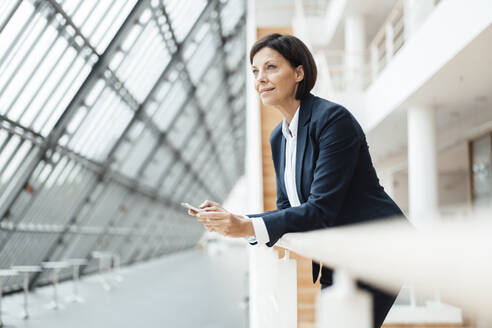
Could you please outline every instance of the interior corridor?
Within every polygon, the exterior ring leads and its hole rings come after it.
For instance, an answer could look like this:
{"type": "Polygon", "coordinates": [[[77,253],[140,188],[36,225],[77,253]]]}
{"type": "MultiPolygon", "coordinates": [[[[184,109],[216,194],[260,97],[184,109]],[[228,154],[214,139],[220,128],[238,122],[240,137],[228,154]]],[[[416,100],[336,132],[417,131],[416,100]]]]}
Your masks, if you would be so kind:
{"type": "Polygon", "coordinates": [[[52,301],[53,290],[51,286],[42,287],[29,295],[29,303],[30,317],[28,321],[21,320],[23,295],[19,293],[3,298],[3,317],[5,325],[23,328],[51,328],[64,327],[76,328],[119,327],[143,327],[147,328],[158,327],[203,327],[216,328],[245,327],[247,309],[244,304],[244,298],[247,292],[247,249],[236,245],[221,247],[210,247],[208,252],[197,249],[164,256],[155,260],[120,269],[122,283],[115,280],[115,274],[105,275],[112,288],[105,291],[98,275],[85,276],[79,283],[80,295],[85,299],[85,303],[67,303],[65,298],[72,294],[72,281],[66,282],[59,285],[60,302],[64,308],[58,310],[48,309],[46,305],[52,301]]]}

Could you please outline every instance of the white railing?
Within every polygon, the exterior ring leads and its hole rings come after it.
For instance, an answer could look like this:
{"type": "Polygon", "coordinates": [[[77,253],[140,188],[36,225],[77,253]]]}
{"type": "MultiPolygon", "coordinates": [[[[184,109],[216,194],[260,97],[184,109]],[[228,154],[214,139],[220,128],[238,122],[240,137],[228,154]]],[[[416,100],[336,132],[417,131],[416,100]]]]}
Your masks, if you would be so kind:
{"type": "Polygon", "coordinates": [[[312,91],[318,96],[326,98],[331,98],[334,102],[333,96],[337,91],[335,90],[336,86],[335,86],[331,75],[329,70],[329,66],[325,56],[323,52],[313,52],[313,56],[317,64],[318,72],[317,81],[312,91]]]}
{"type": "MultiPolygon", "coordinates": [[[[286,249],[316,260],[343,273],[338,275],[340,284],[335,283],[334,288],[339,288],[338,304],[332,293],[322,293],[318,301],[318,318],[325,322],[318,322],[318,327],[354,327],[361,328],[360,322],[349,325],[346,316],[357,317],[365,317],[367,322],[372,322],[367,317],[368,309],[365,304],[358,307],[342,308],[347,300],[353,298],[358,299],[360,304],[364,304],[364,296],[348,287],[353,279],[359,279],[387,291],[398,292],[403,285],[411,284],[418,287],[419,295],[435,301],[436,311],[442,310],[450,315],[453,322],[461,320],[461,312],[447,311],[450,307],[439,303],[441,301],[463,309],[470,316],[480,318],[483,327],[490,327],[492,323],[492,313],[489,308],[492,303],[492,219],[492,211],[472,216],[448,219],[436,222],[436,218],[426,218],[425,222],[433,222],[432,225],[416,228],[403,219],[381,221],[295,234],[287,234],[276,244],[286,249]],[[339,305],[338,315],[321,316],[330,309],[322,307],[324,303],[333,306],[334,302],[339,305]]],[[[252,248],[252,263],[250,267],[253,276],[263,280],[260,287],[252,290],[252,308],[255,312],[251,327],[278,326],[275,315],[289,315],[291,321],[283,322],[282,327],[295,327],[295,319],[291,312],[297,303],[292,290],[292,284],[296,286],[293,261],[289,259],[277,260],[277,255],[275,250],[261,246],[252,248]],[[280,271],[282,261],[292,266],[286,274],[280,271]],[[287,285],[278,287],[279,278],[287,285]]],[[[410,302],[415,303],[415,295],[410,295],[410,302]]],[[[409,293],[413,293],[415,289],[411,288],[409,293]]]]}
{"type": "MultiPolygon", "coordinates": [[[[408,34],[405,30],[405,13],[403,0],[398,0],[363,54],[348,54],[343,50],[324,50],[328,65],[328,73],[325,74],[330,76],[336,96],[343,92],[357,90],[361,91],[367,88],[379,75],[384,70],[407,41],[408,34]],[[359,67],[348,67],[347,60],[349,56],[362,56],[363,65],[359,67]]],[[[320,36],[312,35],[312,29],[308,28],[310,19],[322,17],[326,19],[329,6],[329,2],[324,2],[300,0],[295,0],[295,15],[293,21],[294,31],[296,35],[310,44],[314,43],[320,36]],[[315,17],[313,12],[319,13],[315,17]]],[[[434,0],[434,7],[439,4],[441,0],[434,0]]]]}
{"type": "Polygon", "coordinates": [[[368,59],[368,55],[367,51],[355,53],[347,53],[343,50],[325,50],[323,53],[326,63],[327,70],[332,84],[333,89],[336,94],[346,91],[350,91],[351,87],[355,90],[365,89],[369,84],[371,80],[371,72],[369,66],[367,65],[368,59]],[[358,62],[361,64],[350,68],[346,63],[349,56],[352,62],[358,62]]]}
{"type": "Polygon", "coordinates": [[[301,0],[302,5],[303,7],[303,11],[309,16],[322,16],[326,15],[326,13],[329,3],[329,1],[325,0],[301,0]]]}
{"type": "MultiPolygon", "coordinates": [[[[293,26],[294,32],[306,45],[313,52],[313,56],[318,66],[318,73],[317,82],[313,91],[318,95],[322,97],[332,97],[336,91],[335,90],[328,67],[327,59],[323,51],[318,51],[314,49],[310,39],[311,35],[307,24],[305,8],[306,4],[306,0],[295,0],[295,15],[293,18],[293,26]]],[[[318,0],[307,5],[312,9],[314,5],[322,5],[318,0]]]]}
{"type": "Polygon", "coordinates": [[[287,251],[284,257],[280,260],[277,250],[262,246],[258,247],[250,248],[250,327],[255,328],[272,327],[293,328],[297,328],[297,268],[295,259],[289,259],[289,254],[287,251]]]}
{"type": "Polygon", "coordinates": [[[295,0],[294,4],[295,6],[295,14],[293,18],[293,30],[296,35],[308,46],[308,48],[312,49],[311,39],[311,35],[308,28],[306,14],[304,10],[303,1],[301,0],[295,0]]]}
{"type": "Polygon", "coordinates": [[[384,23],[369,46],[370,52],[370,56],[372,77],[373,81],[377,77],[384,67],[390,62],[392,58],[401,48],[405,44],[404,27],[404,21],[403,0],[399,0],[395,5],[384,23]]]}
{"type": "MultiPolygon", "coordinates": [[[[369,85],[387,65],[393,56],[398,52],[405,42],[404,31],[403,0],[399,0],[394,7],[371,43],[368,49],[360,53],[348,53],[344,50],[337,50],[327,49],[316,52],[323,55],[318,55],[316,59],[319,66],[321,57],[327,64],[327,69],[320,67],[319,70],[320,75],[327,75],[333,88],[334,94],[329,95],[332,97],[347,91],[358,91],[366,89],[369,85]],[[350,62],[358,62],[361,64],[355,67],[347,64],[350,62]]],[[[301,38],[310,44],[312,36],[309,31],[303,0],[296,0],[296,14],[294,19],[295,33],[301,38]]]]}

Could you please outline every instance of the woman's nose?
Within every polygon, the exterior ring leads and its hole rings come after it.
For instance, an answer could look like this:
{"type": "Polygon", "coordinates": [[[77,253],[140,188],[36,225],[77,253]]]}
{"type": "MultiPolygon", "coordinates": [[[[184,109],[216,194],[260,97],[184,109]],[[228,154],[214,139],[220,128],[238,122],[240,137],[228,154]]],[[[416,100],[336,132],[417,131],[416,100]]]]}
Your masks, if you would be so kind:
{"type": "Polygon", "coordinates": [[[266,77],[263,71],[258,71],[257,76],[256,74],[256,79],[258,82],[265,81],[266,81],[266,77]]]}

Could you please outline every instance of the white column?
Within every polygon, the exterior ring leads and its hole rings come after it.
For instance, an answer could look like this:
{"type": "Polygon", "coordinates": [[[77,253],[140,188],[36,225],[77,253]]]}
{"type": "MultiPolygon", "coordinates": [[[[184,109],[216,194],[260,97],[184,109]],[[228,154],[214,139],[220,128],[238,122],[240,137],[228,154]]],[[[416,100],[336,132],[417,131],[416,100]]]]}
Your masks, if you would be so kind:
{"type": "Polygon", "coordinates": [[[404,0],[404,29],[405,39],[408,40],[411,36],[421,25],[432,11],[434,7],[434,0],[404,0]]]}
{"type": "MultiPolygon", "coordinates": [[[[247,96],[246,100],[247,104],[247,114],[246,123],[247,127],[246,136],[246,176],[248,184],[248,198],[247,202],[250,213],[261,213],[263,209],[262,166],[261,147],[260,109],[258,96],[255,94],[254,85],[254,81],[250,71],[249,58],[246,58],[246,64],[244,68],[247,73],[247,96]]],[[[262,259],[255,247],[249,247],[249,254],[249,328],[261,328],[261,303],[263,293],[261,289],[262,276],[263,272],[260,264],[262,259]]],[[[252,46],[257,39],[256,23],[254,14],[247,15],[246,25],[248,50],[252,46]]],[[[247,0],[248,13],[255,13],[255,0],[247,0]]],[[[247,51],[244,56],[248,56],[247,51]]]]}
{"type": "Polygon", "coordinates": [[[255,283],[253,288],[255,298],[250,304],[250,323],[249,327],[254,328],[272,327],[293,328],[297,327],[297,265],[295,260],[288,257],[288,256],[278,260],[278,250],[264,246],[259,245],[250,248],[250,255],[254,260],[257,266],[254,270],[250,272],[250,282],[255,283]]]}
{"type": "MultiPolygon", "coordinates": [[[[246,119],[246,174],[248,185],[249,194],[248,203],[250,213],[261,213],[263,210],[263,202],[262,155],[261,130],[260,101],[254,87],[254,80],[250,68],[248,53],[246,51],[246,63],[245,67],[247,78],[246,102],[247,106],[246,119]]],[[[251,47],[257,39],[256,30],[256,24],[254,19],[254,15],[248,15],[247,24],[247,39],[248,47],[251,47]]],[[[255,0],[248,0],[248,12],[255,12],[255,0]]]]}
{"type": "Polygon", "coordinates": [[[438,206],[438,182],[437,159],[435,116],[435,109],[415,106],[408,109],[408,162],[409,194],[409,206],[410,218],[414,223],[419,221],[420,218],[427,217],[437,212],[438,206]]]}
{"type": "Polygon", "coordinates": [[[346,85],[347,89],[357,91],[362,89],[364,80],[363,76],[364,62],[364,58],[363,54],[366,49],[366,34],[363,14],[353,14],[347,16],[345,20],[345,55],[344,62],[346,75],[345,76],[346,85]]]}

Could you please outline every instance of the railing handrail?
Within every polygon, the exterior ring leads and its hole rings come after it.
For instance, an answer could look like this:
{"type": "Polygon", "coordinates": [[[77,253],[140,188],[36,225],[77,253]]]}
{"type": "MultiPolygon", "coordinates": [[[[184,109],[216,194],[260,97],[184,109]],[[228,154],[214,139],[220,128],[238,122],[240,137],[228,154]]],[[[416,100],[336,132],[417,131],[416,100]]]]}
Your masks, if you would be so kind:
{"type": "Polygon", "coordinates": [[[348,54],[356,56],[359,56],[364,57],[369,55],[369,49],[365,49],[361,51],[353,51],[349,52],[343,49],[338,49],[334,50],[326,49],[328,50],[324,50],[324,52],[325,56],[334,57],[343,57],[348,54]]]}
{"type": "Polygon", "coordinates": [[[437,287],[443,301],[461,308],[479,316],[492,324],[492,315],[489,310],[492,299],[492,238],[492,225],[490,210],[474,219],[438,221],[432,216],[426,219],[433,224],[423,228],[416,229],[404,220],[386,220],[301,233],[293,233],[284,235],[277,244],[282,247],[318,261],[330,267],[342,269],[353,277],[374,285],[382,289],[397,292],[404,283],[410,283],[429,290],[429,297],[437,287]]]}
{"type": "Polygon", "coordinates": [[[370,42],[369,47],[373,46],[377,46],[380,42],[385,36],[385,32],[387,24],[394,24],[395,19],[396,19],[403,10],[403,0],[399,0],[393,7],[390,12],[390,13],[382,24],[381,27],[376,34],[372,41],[370,42]]]}
{"type": "MultiPolygon", "coordinates": [[[[374,79],[391,58],[404,44],[403,31],[403,19],[404,14],[403,9],[403,0],[398,0],[391,10],[373,39],[367,48],[361,51],[348,53],[344,50],[325,50],[324,52],[327,57],[366,56],[371,58],[370,63],[364,61],[363,65],[369,67],[372,73],[368,81],[363,81],[363,88],[367,87],[372,79],[374,79]],[[394,35],[398,36],[398,40],[394,40],[394,35]]],[[[334,65],[329,65],[330,68],[334,65]]]]}

